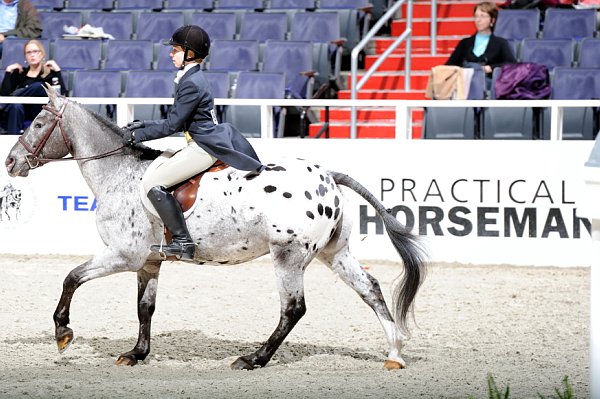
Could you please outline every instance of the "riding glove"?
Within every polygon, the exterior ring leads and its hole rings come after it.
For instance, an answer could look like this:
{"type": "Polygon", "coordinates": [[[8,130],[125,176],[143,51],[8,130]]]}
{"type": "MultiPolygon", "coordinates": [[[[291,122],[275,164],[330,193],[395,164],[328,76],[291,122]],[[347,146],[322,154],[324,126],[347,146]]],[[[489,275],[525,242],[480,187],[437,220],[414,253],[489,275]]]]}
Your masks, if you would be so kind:
{"type": "Polygon", "coordinates": [[[135,121],[129,122],[126,126],[126,128],[131,131],[145,127],[145,123],[143,121],[137,120],[133,120],[135,121]]]}

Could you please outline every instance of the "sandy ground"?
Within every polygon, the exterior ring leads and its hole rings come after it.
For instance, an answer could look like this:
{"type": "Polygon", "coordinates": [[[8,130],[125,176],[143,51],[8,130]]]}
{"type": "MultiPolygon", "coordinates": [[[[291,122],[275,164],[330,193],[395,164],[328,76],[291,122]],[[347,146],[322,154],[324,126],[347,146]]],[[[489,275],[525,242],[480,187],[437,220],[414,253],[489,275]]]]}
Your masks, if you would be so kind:
{"type": "MultiPolygon", "coordinates": [[[[235,267],[199,267],[165,262],[161,275],[150,357],[136,367],[114,366],[116,356],[131,349],[137,337],[136,280],[132,272],[85,283],[76,293],[71,310],[71,324],[77,339],[65,354],[58,354],[54,340],[52,316],[67,272],[84,261],[86,257],[0,255],[0,397],[59,398],[414,398],[487,398],[487,373],[492,373],[499,387],[510,386],[511,398],[552,397],[566,374],[577,398],[589,398],[589,268],[539,268],[502,266],[434,265],[417,299],[415,314],[417,325],[403,352],[408,368],[392,372],[382,369],[387,350],[384,334],[375,316],[356,294],[319,263],[312,264],[306,274],[307,313],[267,367],[253,371],[231,371],[228,365],[240,355],[252,352],[272,331],[278,320],[278,300],[272,268],[266,260],[235,267]]],[[[388,295],[391,283],[401,269],[399,265],[363,262],[380,282],[388,295]]]]}

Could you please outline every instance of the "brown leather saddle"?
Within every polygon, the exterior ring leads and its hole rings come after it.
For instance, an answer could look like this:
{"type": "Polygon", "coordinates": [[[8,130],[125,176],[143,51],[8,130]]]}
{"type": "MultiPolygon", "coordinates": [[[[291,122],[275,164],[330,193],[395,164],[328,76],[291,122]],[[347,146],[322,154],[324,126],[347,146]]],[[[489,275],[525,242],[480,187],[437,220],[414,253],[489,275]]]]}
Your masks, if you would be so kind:
{"type": "Polygon", "coordinates": [[[201,178],[207,173],[220,171],[230,166],[221,161],[217,160],[212,166],[196,175],[174,186],[169,189],[175,198],[180,204],[183,212],[185,212],[192,207],[196,200],[201,178]]]}

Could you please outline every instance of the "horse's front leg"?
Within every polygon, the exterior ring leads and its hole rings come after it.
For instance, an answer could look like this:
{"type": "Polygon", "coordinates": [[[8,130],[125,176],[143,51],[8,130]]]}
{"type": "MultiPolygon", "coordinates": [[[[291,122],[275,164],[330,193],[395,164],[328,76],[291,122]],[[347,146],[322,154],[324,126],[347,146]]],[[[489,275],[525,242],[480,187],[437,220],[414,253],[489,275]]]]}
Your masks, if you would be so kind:
{"type": "Polygon", "coordinates": [[[109,251],[101,256],[95,257],[75,268],[68,274],[63,283],[63,290],[58,304],[53,316],[55,327],[55,337],[59,352],[64,352],[72,342],[74,336],[72,329],[68,327],[71,301],[75,292],[79,286],[88,281],[120,272],[137,270],[141,268],[130,261],[109,251]]]}
{"type": "Polygon", "coordinates": [[[118,365],[128,365],[132,366],[145,359],[150,351],[151,319],[155,309],[158,279],[161,262],[147,262],[143,269],[137,272],[138,290],[138,310],[139,330],[138,341],[131,351],[121,354],[115,362],[118,365]]]}

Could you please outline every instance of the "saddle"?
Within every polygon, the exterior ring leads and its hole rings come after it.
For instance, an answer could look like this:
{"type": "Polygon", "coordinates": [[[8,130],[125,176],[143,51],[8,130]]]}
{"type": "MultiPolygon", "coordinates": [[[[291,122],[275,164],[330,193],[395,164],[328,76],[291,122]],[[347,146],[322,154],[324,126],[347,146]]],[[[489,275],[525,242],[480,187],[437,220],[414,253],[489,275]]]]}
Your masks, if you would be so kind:
{"type": "Polygon", "coordinates": [[[201,178],[203,177],[205,173],[220,171],[230,166],[219,160],[218,159],[211,167],[184,181],[170,188],[169,190],[181,206],[183,212],[185,212],[193,206],[196,200],[201,178]]]}

